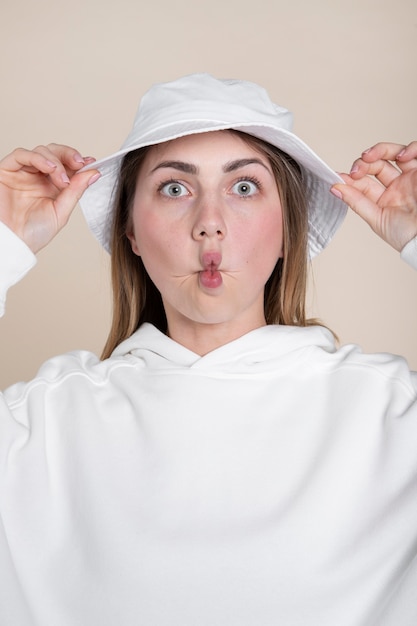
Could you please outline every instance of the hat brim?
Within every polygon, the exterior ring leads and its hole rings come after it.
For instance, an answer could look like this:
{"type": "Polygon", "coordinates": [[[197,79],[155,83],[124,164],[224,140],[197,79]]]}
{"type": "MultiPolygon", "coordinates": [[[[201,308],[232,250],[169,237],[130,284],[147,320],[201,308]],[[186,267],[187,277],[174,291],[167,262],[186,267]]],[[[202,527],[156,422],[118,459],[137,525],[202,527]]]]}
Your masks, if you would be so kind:
{"type": "Polygon", "coordinates": [[[129,143],[128,139],[120,150],[83,168],[85,169],[98,169],[101,174],[100,179],[87,189],[79,201],[86,220],[91,231],[107,251],[111,252],[111,233],[113,205],[113,196],[122,160],[127,153],[143,147],[162,143],[193,134],[232,129],[238,130],[261,139],[287,153],[302,167],[307,188],[309,219],[308,246],[311,259],[326,247],[343,221],[347,210],[346,204],[330,193],[330,187],[335,184],[344,182],[312,149],[293,133],[287,130],[263,123],[227,123],[220,121],[190,119],[154,129],[148,134],[142,134],[140,143],[129,143]]]}

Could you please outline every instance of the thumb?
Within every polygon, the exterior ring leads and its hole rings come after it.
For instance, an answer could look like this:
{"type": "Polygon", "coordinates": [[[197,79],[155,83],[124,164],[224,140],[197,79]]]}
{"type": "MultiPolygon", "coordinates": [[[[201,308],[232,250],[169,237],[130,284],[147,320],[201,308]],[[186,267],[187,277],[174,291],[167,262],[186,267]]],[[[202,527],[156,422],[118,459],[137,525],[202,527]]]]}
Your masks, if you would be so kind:
{"type": "Polygon", "coordinates": [[[72,212],[85,191],[89,186],[93,184],[101,177],[101,173],[97,170],[87,170],[87,171],[76,173],[71,179],[69,183],[61,192],[55,201],[55,209],[60,229],[67,223],[72,212]]]}

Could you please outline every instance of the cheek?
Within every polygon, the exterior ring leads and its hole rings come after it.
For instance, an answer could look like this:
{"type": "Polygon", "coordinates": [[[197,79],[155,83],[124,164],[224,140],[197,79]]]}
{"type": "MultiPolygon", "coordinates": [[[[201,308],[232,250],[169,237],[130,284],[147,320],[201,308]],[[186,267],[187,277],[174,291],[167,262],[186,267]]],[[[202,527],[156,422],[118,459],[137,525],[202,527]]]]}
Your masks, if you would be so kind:
{"type": "Polygon", "coordinates": [[[135,208],[135,213],[133,220],[135,239],[140,255],[145,256],[149,250],[155,249],[161,245],[161,239],[163,236],[163,229],[161,229],[161,225],[154,215],[139,206],[135,208]]]}
{"type": "Polygon", "coordinates": [[[182,256],[183,247],[182,243],[173,231],[172,227],[163,220],[154,215],[144,212],[139,218],[135,220],[135,238],[137,245],[138,251],[147,270],[151,277],[161,274],[166,274],[167,269],[174,269],[182,256]]]}
{"type": "Polygon", "coordinates": [[[267,230],[267,235],[265,239],[265,245],[269,250],[275,259],[274,266],[277,259],[283,256],[283,226],[282,217],[280,213],[278,220],[277,218],[270,220],[267,230]]]}
{"type": "Polygon", "coordinates": [[[246,248],[249,261],[252,254],[257,260],[257,264],[266,266],[266,271],[268,267],[274,267],[278,258],[282,256],[283,248],[283,227],[281,213],[271,212],[261,218],[257,224],[253,224],[251,229],[242,234],[242,241],[246,241],[246,248]]]}

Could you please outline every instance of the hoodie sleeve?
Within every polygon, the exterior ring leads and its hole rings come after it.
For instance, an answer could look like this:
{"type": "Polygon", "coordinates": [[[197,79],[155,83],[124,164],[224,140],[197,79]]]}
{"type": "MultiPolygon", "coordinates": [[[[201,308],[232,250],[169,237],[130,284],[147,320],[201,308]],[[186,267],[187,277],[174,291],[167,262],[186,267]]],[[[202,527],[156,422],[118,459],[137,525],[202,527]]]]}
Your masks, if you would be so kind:
{"type": "Polygon", "coordinates": [[[412,267],[417,270],[417,236],[407,243],[401,252],[401,257],[403,261],[404,261],[412,267]]]}
{"type": "Polygon", "coordinates": [[[36,257],[21,239],[10,230],[7,226],[0,222],[0,249],[1,253],[0,270],[0,317],[4,315],[7,290],[13,285],[20,281],[23,276],[36,264],[36,257]]]}

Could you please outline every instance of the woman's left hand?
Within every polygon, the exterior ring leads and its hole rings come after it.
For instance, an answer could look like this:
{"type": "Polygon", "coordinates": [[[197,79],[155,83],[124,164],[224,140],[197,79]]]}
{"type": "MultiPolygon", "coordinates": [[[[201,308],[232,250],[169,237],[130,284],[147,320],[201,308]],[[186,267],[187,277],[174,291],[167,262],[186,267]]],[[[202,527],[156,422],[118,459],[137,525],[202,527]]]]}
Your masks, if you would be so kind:
{"type": "Polygon", "coordinates": [[[346,184],[337,184],[332,187],[332,193],[341,198],[360,216],[364,219],[379,236],[400,252],[406,244],[417,235],[417,140],[407,146],[393,143],[379,143],[363,153],[361,157],[354,162],[350,174],[340,174],[346,184]]]}

